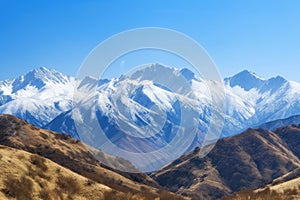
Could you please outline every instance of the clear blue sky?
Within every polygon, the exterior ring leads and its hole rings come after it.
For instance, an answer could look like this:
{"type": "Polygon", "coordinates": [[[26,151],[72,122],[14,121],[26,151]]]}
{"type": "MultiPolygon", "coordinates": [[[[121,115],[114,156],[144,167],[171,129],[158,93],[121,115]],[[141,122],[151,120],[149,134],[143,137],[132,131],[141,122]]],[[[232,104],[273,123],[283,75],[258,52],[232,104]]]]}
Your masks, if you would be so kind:
{"type": "Polygon", "coordinates": [[[82,61],[95,46],[112,35],[130,29],[144,27],[162,27],[177,30],[191,37],[203,46],[214,60],[223,76],[228,76],[236,73],[246,68],[266,77],[281,75],[291,80],[300,81],[300,1],[295,0],[277,1],[250,0],[246,1],[240,0],[193,0],[185,1],[168,0],[118,1],[58,0],[46,1],[28,0],[24,1],[0,0],[0,79],[2,80],[23,74],[34,68],[44,66],[55,69],[70,75],[75,75],[82,61]]]}

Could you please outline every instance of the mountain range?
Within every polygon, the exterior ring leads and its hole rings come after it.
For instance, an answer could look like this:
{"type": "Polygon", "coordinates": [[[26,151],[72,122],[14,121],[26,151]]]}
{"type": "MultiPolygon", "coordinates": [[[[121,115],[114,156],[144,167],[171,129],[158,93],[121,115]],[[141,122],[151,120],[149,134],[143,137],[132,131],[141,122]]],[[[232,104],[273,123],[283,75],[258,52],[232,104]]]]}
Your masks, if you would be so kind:
{"type": "MultiPolygon", "coordinates": [[[[93,133],[93,126],[89,123],[96,120],[108,139],[123,150],[135,153],[146,153],[155,151],[171,143],[176,134],[186,135],[184,143],[178,146],[179,151],[171,157],[167,157],[160,162],[145,166],[139,165],[140,161],[129,160],[143,171],[152,171],[173,160],[185,153],[192,151],[195,147],[206,145],[205,139],[216,109],[211,102],[211,96],[214,91],[208,89],[211,80],[206,80],[196,75],[188,69],[179,69],[166,67],[158,64],[153,64],[127,75],[112,79],[100,79],[87,77],[82,80],[42,67],[34,70],[15,79],[0,81],[0,113],[12,114],[37,126],[51,130],[68,134],[96,148],[102,148],[103,144],[96,139],[98,133],[93,133]],[[74,91],[78,91],[85,97],[79,102],[74,103],[74,91]],[[82,115],[82,113],[89,113],[89,104],[95,106],[94,113],[82,115]],[[83,119],[83,123],[78,126],[78,119],[83,119]]],[[[256,127],[266,122],[289,117],[300,113],[300,83],[289,81],[279,76],[269,79],[265,79],[252,72],[245,70],[235,75],[224,79],[224,89],[226,96],[225,104],[226,109],[222,116],[225,121],[222,133],[216,137],[228,137],[236,134],[250,127],[256,127]]]]}

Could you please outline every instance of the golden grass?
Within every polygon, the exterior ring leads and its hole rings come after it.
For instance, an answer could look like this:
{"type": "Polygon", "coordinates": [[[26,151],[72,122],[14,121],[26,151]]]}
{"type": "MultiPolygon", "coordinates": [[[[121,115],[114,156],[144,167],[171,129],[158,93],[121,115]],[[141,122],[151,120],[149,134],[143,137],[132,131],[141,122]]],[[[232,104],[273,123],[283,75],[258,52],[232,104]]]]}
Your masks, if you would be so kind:
{"type": "Polygon", "coordinates": [[[22,200],[23,199],[79,199],[85,200],[96,199],[104,199],[104,191],[110,191],[111,189],[104,185],[94,182],[71,171],[49,160],[33,154],[20,150],[13,149],[8,147],[0,146],[0,153],[1,157],[0,162],[1,169],[0,170],[0,200],[14,198],[22,200]]]}
{"type": "Polygon", "coordinates": [[[222,198],[222,200],[241,200],[245,199],[254,200],[285,200],[287,199],[292,200],[296,200],[300,199],[300,178],[296,178],[289,181],[284,182],[276,184],[277,185],[268,185],[262,188],[254,190],[247,189],[243,189],[234,195],[222,198]]]}
{"type": "Polygon", "coordinates": [[[156,188],[158,184],[145,174],[132,174],[110,170],[96,159],[91,152],[101,154],[107,161],[120,163],[124,168],[131,167],[129,163],[103,153],[91,147],[89,147],[77,140],[70,137],[70,136],[46,130],[40,129],[10,115],[0,115],[0,128],[1,144],[6,146],[0,146],[0,175],[0,194],[10,198],[7,185],[4,182],[9,178],[14,178],[13,182],[18,182],[24,176],[33,182],[32,193],[32,199],[103,199],[106,194],[106,199],[111,195],[116,194],[116,200],[121,199],[126,196],[127,199],[139,199],[152,200],[175,199],[182,198],[163,190],[156,188]]]}

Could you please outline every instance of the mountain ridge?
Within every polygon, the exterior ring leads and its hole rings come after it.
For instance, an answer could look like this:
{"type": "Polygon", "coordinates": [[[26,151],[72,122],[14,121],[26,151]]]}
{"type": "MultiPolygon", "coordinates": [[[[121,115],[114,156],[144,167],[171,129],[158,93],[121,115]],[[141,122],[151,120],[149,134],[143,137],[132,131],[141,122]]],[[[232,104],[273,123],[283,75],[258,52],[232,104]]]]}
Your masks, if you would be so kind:
{"type": "Polygon", "coordinates": [[[300,168],[300,150],[296,142],[300,137],[300,125],[294,125],[277,129],[274,131],[269,131],[262,129],[249,129],[238,135],[219,140],[212,150],[206,157],[202,158],[199,156],[200,148],[197,148],[193,151],[184,155],[163,168],[152,174],[152,177],[163,186],[171,191],[197,198],[212,199],[218,199],[225,195],[231,194],[244,188],[251,189],[255,189],[264,186],[277,178],[300,168]]]}
{"type": "MultiPolygon", "coordinates": [[[[176,157],[193,150],[197,146],[202,146],[214,114],[217,110],[209,95],[215,90],[214,86],[208,87],[212,82],[199,78],[191,71],[187,69],[177,69],[155,64],[138,70],[128,75],[113,79],[98,80],[93,78],[86,78],[82,80],[78,80],[72,77],[65,76],[60,73],[43,68],[31,72],[41,74],[53,73],[43,81],[45,85],[38,89],[40,85],[32,82],[14,93],[10,93],[13,81],[0,81],[0,113],[13,114],[38,126],[68,134],[100,149],[102,144],[95,143],[94,135],[88,138],[92,130],[89,121],[100,122],[101,129],[106,130],[106,135],[124,150],[145,152],[160,148],[167,145],[174,137],[177,130],[182,130],[185,135],[189,136],[192,131],[195,139],[189,139],[190,146],[181,150],[176,157]],[[128,145],[132,138],[131,136],[137,137],[155,136],[157,142],[145,144],[142,140],[136,140],[128,145]],[[75,87],[79,95],[84,97],[83,101],[75,103],[73,94],[75,87]],[[75,125],[74,116],[85,120],[84,124],[75,125]],[[89,110],[91,106],[95,106],[95,114],[89,110]],[[193,131],[188,130],[190,125],[194,125],[193,131]],[[55,80],[62,75],[61,81],[55,80]],[[82,113],[90,113],[83,117],[82,113]],[[167,73],[168,77],[161,75],[167,73]]],[[[249,71],[243,71],[238,74],[224,80],[224,84],[226,111],[221,115],[226,120],[220,137],[227,137],[238,133],[249,127],[254,127],[265,122],[300,114],[300,104],[297,100],[300,96],[300,84],[278,77],[264,79],[249,71]],[[252,82],[242,79],[249,76],[259,82],[258,86],[254,84],[247,87],[241,84],[252,82]]]]}

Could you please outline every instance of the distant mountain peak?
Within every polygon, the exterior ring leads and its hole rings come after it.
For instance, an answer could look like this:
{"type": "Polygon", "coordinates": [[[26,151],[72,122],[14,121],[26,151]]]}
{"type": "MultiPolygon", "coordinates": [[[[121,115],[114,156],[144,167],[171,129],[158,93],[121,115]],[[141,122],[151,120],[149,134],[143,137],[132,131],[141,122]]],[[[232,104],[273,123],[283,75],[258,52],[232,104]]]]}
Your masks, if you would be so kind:
{"type": "Polygon", "coordinates": [[[275,92],[288,82],[287,80],[280,76],[276,76],[271,78],[266,81],[265,82],[264,86],[260,89],[261,91],[262,92],[271,91],[272,93],[275,92]]]}
{"type": "Polygon", "coordinates": [[[171,78],[171,77],[179,80],[178,77],[182,77],[180,78],[185,80],[190,81],[196,78],[195,73],[189,69],[187,68],[176,68],[157,63],[153,64],[151,64],[143,68],[137,70],[125,77],[136,80],[150,80],[155,82],[156,81],[165,80],[167,76],[168,77],[171,78]]]}
{"type": "Polygon", "coordinates": [[[183,68],[179,70],[180,73],[185,79],[189,81],[195,78],[195,76],[194,72],[193,72],[190,70],[186,68],[183,68]]]}
{"type": "Polygon", "coordinates": [[[253,78],[262,80],[266,80],[265,79],[258,75],[256,73],[245,69],[246,70],[244,70],[233,76],[234,77],[238,77],[249,78],[253,78]]]}
{"type": "Polygon", "coordinates": [[[36,78],[41,79],[56,80],[57,82],[58,78],[60,80],[64,80],[66,76],[59,72],[53,69],[49,69],[45,67],[41,67],[33,70],[26,74],[25,77],[28,76],[32,76],[36,78]]]}
{"type": "Polygon", "coordinates": [[[238,86],[242,88],[247,91],[248,91],[254,88],[259,90],[261,92],[271,91],[273,92],[280,88],[281,87],[286,83],[289,81],[280,76],[273,77],[268,79],[265,79],[253,72],[246,70],[244,70],[239,73],[231,77],[227,78],[225,78],[225,83],[230,85],[232,87],[238,86]]]}
{"type": "Polygon", "coordinates": [[[163,77],[167,77],[173,75],[176,69],[165,66],[161,64],[155,63],[156,64],[151,64],[142,68],[138,69],[132,73],[128,75],[126,75],[126,77],[134,80],[140,80],[138,81],[145,80],[150,80],[154,81],[163,77]]]}
{"type": "Polygon", "coordinates": [[[253,88],[258,88],[263,85],[266,80],[261,77],[255,73],[247,70],[244,70],[239,73],[229,78],[226,78],[225,81],[227,83],[232,87],[237,86],[239,86],[247,91],[251,90],[253,88]]]}
{"type": "Polygon", "coordinates": [[[288,82],[284,77],[280,76],[275,76],[277,77],[273,77],[268,80],[271,81],[280,82],[283,83],[288,82]]]}
{"type": "Polygon", "coordinates": [[[44,86],[48,83],[56,83],[54,84],[60,83],[64,84],[68,82],[70,77],[67,76],[55,70],[46,68],[47,67],[41,67],[35,69],[20,77],[14,80],[13,85],[13,93],[19,90],[24,88],[29,85],[36,87],[38,89],[42,88],[44,86]]]}
{"type": "Polygon", "coordinates": [[[32,72],[37,73],[42,73],[40,72],[44,73],[48,73],[50,70],[51,72],[51,70],[43,66],[42,67],[36,68],[32,70],[32,72]]]}

